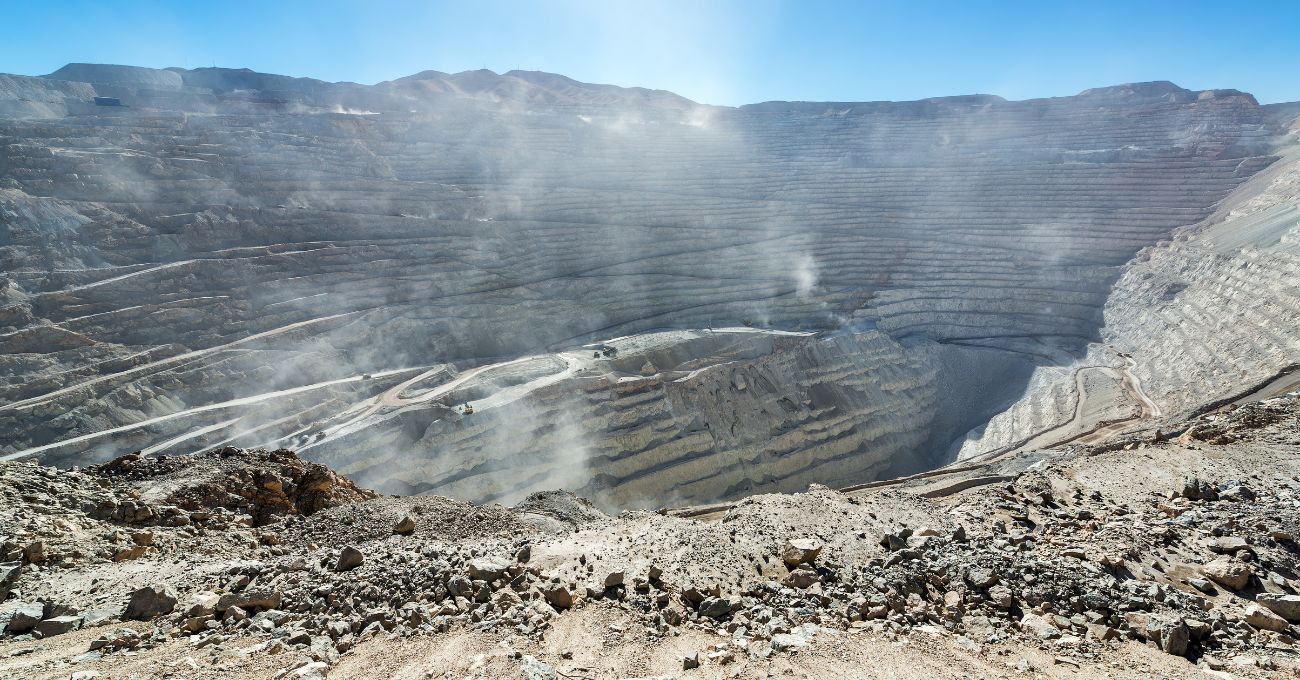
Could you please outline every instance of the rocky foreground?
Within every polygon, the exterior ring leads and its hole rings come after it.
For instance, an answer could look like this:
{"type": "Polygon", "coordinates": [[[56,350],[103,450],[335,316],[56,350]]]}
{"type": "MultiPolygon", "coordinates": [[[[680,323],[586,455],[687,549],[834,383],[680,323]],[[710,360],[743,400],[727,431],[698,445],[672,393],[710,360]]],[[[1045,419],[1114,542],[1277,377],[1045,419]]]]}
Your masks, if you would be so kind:
{"type": "Polygon", "coordinates": [[[537,493],[513,508],[473,505],[436,497],[381,497],[287,451],[225,449],[191,458],[124,457],[103,465],[68,472],[21,462],[0,466],[0,675],[7,677],[520,677],[529,678],[842,676],[849,677],[1201,677],[1204,671],[1248,677],[1299,676],[1300,394],[1292,393],[1102,445],[1036,452],[972,467],[942,487],[923,477],[846,492],[813,486],[805,494],[756,496],[724,508],[605,515],[567,492],[537,493]]]}

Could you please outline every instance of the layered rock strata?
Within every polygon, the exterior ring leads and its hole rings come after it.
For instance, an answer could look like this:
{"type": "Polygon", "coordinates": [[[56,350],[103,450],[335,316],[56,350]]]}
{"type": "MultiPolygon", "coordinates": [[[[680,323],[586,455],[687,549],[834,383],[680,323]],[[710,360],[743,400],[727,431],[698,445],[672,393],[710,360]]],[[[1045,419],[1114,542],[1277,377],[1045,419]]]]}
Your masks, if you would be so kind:
{"type": "Polygon", "coordinates": [[[1153,416],[1178,417],[1229,401],[1259,389],[1275,395],[1300,386],[1300,281],[1300,149],[1293,107],[1267,107],[1283,131],[1276,150],[1282,159],[1238,188],[1204,221],[1176,230],[1170,239],[1141,250],[1124,269],[1104,307],[1103,341],[1070,367],[1039,368],[1021,400],[972,434],[960,449],[963,458],[1030,445],[1050,446],[1108,419],[1115,422],[1153,416]],[[1120,389],[1083,391],[1075,379],[1097,369],[1130,373],[1130,384],[1140,386],[1140,394],[1115,395],[1120,389]],[[1108,409],[1105,415],[1081,417],[1080,409],[1108,409]]]}

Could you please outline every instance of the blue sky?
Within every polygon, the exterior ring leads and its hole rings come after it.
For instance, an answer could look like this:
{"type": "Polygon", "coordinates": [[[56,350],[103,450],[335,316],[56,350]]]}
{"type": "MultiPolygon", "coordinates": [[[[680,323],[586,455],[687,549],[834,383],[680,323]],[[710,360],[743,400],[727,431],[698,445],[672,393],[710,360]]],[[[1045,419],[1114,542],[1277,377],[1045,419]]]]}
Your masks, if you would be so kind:
{"type": "Polygon", "coordinates": [[[1263,103],[1300,100],[1300,1],[1075,2],[969,0],[965,2],[815,2],[700,0],[507,2],[490,0],[451,2],[300,0],[227,1],[114,1],[4,0],[0,5],[4,37],[0,42],[0,72],[38,75],[75,61],[154,66],[225,66],[324,79],[372,83],[430,69],[452,72],[485,67],[499,72],[520,68],[557,72],[580,80],[668,89],[698,101],[731,105],[770,100],[900,100],[988,92],[1013,99],[1073,94],[1090,87],[1145,80],[1171,80],[1189,89],[1236,88],[1254,93],[1263,103]]]}

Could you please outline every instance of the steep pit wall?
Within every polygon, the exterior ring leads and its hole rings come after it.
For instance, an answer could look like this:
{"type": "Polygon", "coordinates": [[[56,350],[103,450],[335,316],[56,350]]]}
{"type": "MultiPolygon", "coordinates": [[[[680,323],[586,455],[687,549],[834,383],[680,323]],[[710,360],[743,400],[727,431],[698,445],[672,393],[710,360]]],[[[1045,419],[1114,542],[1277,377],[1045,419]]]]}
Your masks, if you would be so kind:
{"type": "MultiPolygon", "coordinates": [[[[1127,366],[1158,413],[1146,415],[1179,419],[1204,406],[1241,394],[1300,364],[1300,149],[1295,136],[1296,124],[1283,118],[1277,152],[1282,159],[1253,178],[1224,200],[1213,215],[1200,223],[1177,230],[1172,239],[1142,250],[1124,268],[1105,306],[1102,340],[1086,357],[1069,366],[1038,369],[1022,399],[968,437],[959,454],[964,459],[1011,445],[1024,445],[1033,434],[1058,428],[1072,418],[1081,395],[1074,378],[1081,365],[1127,366]]],[[[1108,417],[1113,420],[1142,415],[1144,405],[1130,397],[1108,417]]]]}

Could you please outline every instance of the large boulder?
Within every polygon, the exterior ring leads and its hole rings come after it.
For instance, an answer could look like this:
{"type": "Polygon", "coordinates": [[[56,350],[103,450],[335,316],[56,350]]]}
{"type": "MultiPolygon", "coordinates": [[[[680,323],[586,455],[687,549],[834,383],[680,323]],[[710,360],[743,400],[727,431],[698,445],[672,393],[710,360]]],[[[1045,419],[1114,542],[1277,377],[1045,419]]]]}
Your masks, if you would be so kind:
{"type": "Polygon", "coordinates": [[[174,592],[167,586],[145,586],[134,591],[123,615],[127,619],[148,619],[171,613],[174,609],[178,601],[174,592]]]}

